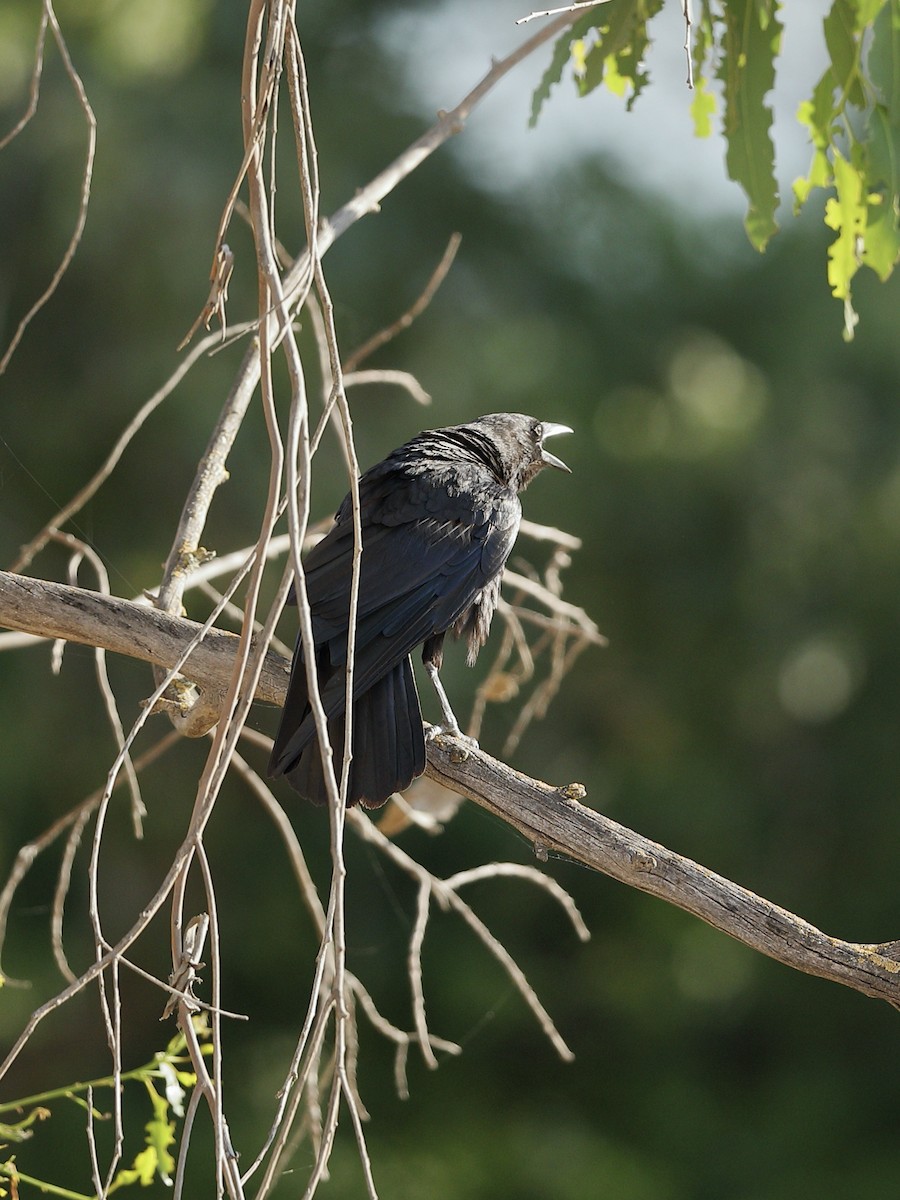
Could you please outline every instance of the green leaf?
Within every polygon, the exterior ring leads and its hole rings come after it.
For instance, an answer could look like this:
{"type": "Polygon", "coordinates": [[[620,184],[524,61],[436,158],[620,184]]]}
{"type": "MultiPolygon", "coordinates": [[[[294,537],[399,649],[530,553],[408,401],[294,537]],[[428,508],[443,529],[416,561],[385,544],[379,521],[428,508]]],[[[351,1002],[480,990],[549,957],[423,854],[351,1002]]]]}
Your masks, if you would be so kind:
{"type": "Polygon", "coordinates": [[[613,0],[601,10],[601,20],[594,14],[595,43],[588,56],[586,74],[578,89],[584,96],[603,82],[618,96],[623,97],[627,90],[626,83],[631,85],[631,94],[626,105],[630,112],[638,96],[650,79],[643,64],[649,45],[647,22],[661,10],[664,0],[613,0]]]}
{"type": "Polygon", "coordinates": [[[700,12],[694,16],[692,28],[692,57],[693,69],[695,76],[705,75],[707,59],[715,45],[714,30],[714,17],[711,5],[711,0],[701,0],[700,12]]]}
{"type": "Polygon", "coordinates": [[[120,1169],[109,1189],[110,1193],[122,1187],[126,1187],[138,1183],[142,1186],[146,1187],[152,1184],[156,1175],[157,1161],[156,1152],[148,1146],[136,1156],[132,1167],[120,1169]]]}
{"type": "Polygon", "coordinates": [[[828,67],[814,89],[811,100],[801,102],[797,114],[798,123],[807,127],[814,150],[812,161],[808,175],[795,180],[793,186],[795,201],[794,208],[795,216],[806,201],[813,188],[830,186],[833,178],[831,166],[827,151],[835,134],[834,93],[837,85],[832,71],[828,67]]]}
{"type": "Polygon", "coordinates": [[[892,115],[893,120],[897,122],[900,103],[900,5],[889,0],[882,4],[873,22],[872,37],[867,56],[867,65],[870,81],[878,94],[878,100],[892,115]]]}
{"type": "Polygon", "coordinates": [[[533,95],[529,125],[535,125],[552,89],[560,80],[567,64],[571,62],[577,87],[581,95],[587,95],[604,82],[616,95],[623,97],[631,89],[627,105],[629,111],[649,78],[643,65],[648,45],[647,22],[663,8],[664,0],[611,0],[599,11],[590,11],[570,28],[556,43],[550,63],[533,95]]]}
{"type": "Polygon", "coordinates": [[[858,0],[836,0],[823,23],[826,45],[830,56],[833,73],[842,98],[839,107],[847,100],[861,109],[865,104],[865,97],[860,80],[860,25],[858,7],[858,0]]]}
{"type": "Polygon", "coordinates": [[[578,87],[582,95],[587,94],[602,83],[607,59],[617,56],[632,43],[640,17],[639,10],[642,6],[639,0],[613,0],[601,10],[602,18],[599,22],[595,14],[594,23],[597,39],[587,56],[585,76],[578,87]]]}
{"type": "Polygon", "coordinates": [[[145,1127],[147,1147],[154,1152],[156,1159],[156,1170],[163,1181],[169,1184],[176,1165],[173,1157],[169,1152],[169,1148],[175,1141],[174,1122],[169,1121],[169,1105],[167,1097],[158,1093],[148,1079],[146,1085],[154,1109],[154,1117],[145,1127]]]}
{"type": "Polygon", "coordinates": [[[875,271],[883,283],[889,277],[900,255],[900,232],[893,206],[882,197],[877,195],[870,195],[867,210],[867,220],[862,257],[863,264],[875,271]]]}
{"type": "Polygon", "coordinates": [[[638,7],[640,16],[636,24],[634,37],[631,44],[617,56],[617,67],[620,73],[631,81],[633,90],[627,104],[627,110],[631,111],[638,97],[649,82],[649,75],[644,65],[650,43],[647,31],[648,22],[662,9],[664,0],[642,0],[638,7]]]}
{"type": "Polygon", "coordinates": [[[869,182],[872,189],[880,183],[886,186],[895,204],[900,188],[900,3],[884,3],[874,22],[867,60],[870,79],[876,97],[866,123],[866,142],[870,163],[869,182]]]}
{"type": "Polygon", "coordinates": [[[569,61],[573,43],[582,39],[593,26],[593,14],[589,12],[566,31],[555,44],[551,61],[533,95],[531,113],[529,121],[530,128],[535,126],[543,106],[549,98],[552,88],[561,80],[563,71],[569,61]]]}
{"type": "Polygon", "coordinates": [[[836,115],[834,105],[834,93],[837,88],[837,81],[831,68],[828,67],[814,89],[811,100],[802,102],[798,109],[797,120],[808,128],[812,144],[819,149],[825,149],[830,143],[836,130],[836,115]]]}
{"type": "Polygon", "coordinates": [[[168,1120],[169,1107],[167,1098],[158,1093],[148,1078],[144,1080],[153,1109],[153,1117],[145,1126],[145,1147],[135,1158],[131,1167],[120,1169],[109,1191],[137,1183],[146,1186],[151,1185],[157,1177],[170,1187],[176,1166],[175,1160],[169,1149],[175,1142],[175,1123],[168,1120]]]}
{"type": "Polygon", "coordinates": [[[880,105],[874,105],[866,125],[866,137],[865,144],[869,167],[869,187],[874,188],[880,184],[886,188],[890,197],[896,198],[900,189],[900,128],[896,121],[892,122],[886,109],[880,105]]]}
{"type": "Polygon", "coordinates": [[[807,200],[813,188],[829,186],[832,178],[831,165],[826,152],[817,150],[814,156],[808,176],[795,179],[792,186],[795,199],[794,213],[796,216],[807,200]]]}
{"type": "Polygon", "coordinates": [[[860,265],[862,245],[867,222],[867,205],[864,197],[862,179],[856,167],[835,149],[833,161],[836,195],[826,202],[825,221],[828,226],[838,232],[838,236],[828,249],[828,281],[836,298],[846,300],[850,298],[852,279],[860,265]]]}
{"type": "Polygon", "coordinates": [[[690,108],[695,137],[708,138],[712,131],[712,118],[717,106],[716,99],[709,89],[709,72],[707,68],[707,60],[711,55],[715,44],[713,16],[710,5],[710,0],[702,0],[701,10],[694,20],[691,55],[695,91],[690,108]]]}
{"type": "Polygon", "coordinates": [[[725,27],[723,55],[718,76],[725,84],[725,109],[724,130],[728,145],[726,160],[729,177],[742,186],[749,201],[745,227],[752,244],[761,251],[778,228],[774,218],[779,196],[774,171],[774,150],[770,133],[772,113],[765,103],[765,97],[774,85],[774,60],[780,48],[782,27],[778,19],[777,0],[731,0],[725,10],[725,27]]]}

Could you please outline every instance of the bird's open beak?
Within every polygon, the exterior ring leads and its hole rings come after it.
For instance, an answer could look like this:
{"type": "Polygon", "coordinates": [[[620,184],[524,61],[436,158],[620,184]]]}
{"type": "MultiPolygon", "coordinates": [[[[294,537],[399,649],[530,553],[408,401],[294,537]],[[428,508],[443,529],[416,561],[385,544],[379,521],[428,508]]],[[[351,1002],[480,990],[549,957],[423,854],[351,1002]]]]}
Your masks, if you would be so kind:
{"type": "Polygon", "coordinates": [[[543,442],[550,437],[574,432],[571,428],[562,424],[546,422],[543,425],[543,432],[541,450],[541,459],[544,464],[571,473],[571,469],[560,459],[544,448],[543,442]]]}

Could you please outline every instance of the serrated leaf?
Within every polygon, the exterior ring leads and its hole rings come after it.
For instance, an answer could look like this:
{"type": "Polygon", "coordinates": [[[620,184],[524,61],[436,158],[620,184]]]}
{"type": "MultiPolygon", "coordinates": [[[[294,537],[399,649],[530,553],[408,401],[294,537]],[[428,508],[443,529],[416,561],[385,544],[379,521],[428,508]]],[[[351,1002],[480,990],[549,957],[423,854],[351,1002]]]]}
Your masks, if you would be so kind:
{"type": "Polygon", "coordinates": [[[869,188],[875,188],[880,184],[886,186],[891,197],[896,197],[900,188],[900,128],[896,123],[892,123],[887,112],[883,106],[875,105],[870,113],[866,126],[866,140],[865,144],[869,166],[869,188]]]}
{"type": "Polygon", "coordinates": [[[601,11],[601,19],[594,15],[593,24],[594,40],[584,60],[584,71],[575,79],[581,96],[587,95],[604,82],[616,96],[623,97],[631,89],[627,107],[629,112],[649,79],[644,62],[648,46],[647,23],[663,7],[663,0],[612,0],[601,11]]]}
{"type": "Polygon", "coordinates": [[[664,0],[641,0],[639,7],[639,15],[631,45],[618,55],[617,64],[619,72],[631,81],[633,90],[627,104],[627,110],[631,111],[637,99],[649,81],[649,74],[644,66],[650,42],[647,31],[648,22],[662,9],[664,0]]]}
{"type": "Polygon", "coordinates": [[[727,142],[726,164],[730,178],[741,185],[750,203],[744,226],[752,244],[761,251],[778,228],[775,219],[778,195],[774,171],[774,149],[770,133],[772,114],[764,100],[774,84],[774,61],[780,47],[782,28],[777,16],[777,4],[769,10],[750,0],[731,0],[725,11],[724,52],[719,74],[724,83],[726,104],[724,125],[727,142]]]}
{"type": "Polygon", "coordinates": [[[690,107],[690,111],[693,122],[695,136],[699,138],[706,138],[710,136],[712,131],[712,117],[716,110],[716,96],[708,90],[708,81],[703,75],[695,77],[695,91],[690,107]]]}
{"type": "Polygon", "coordinates": [[[870,80],[878,95],[878,100],[892,116],[894,121],[898,121],[898,108],[900,104],[900,5],[889,0],[883,3],[873,22],[872,36],[867,55],[867,66],[870,80]]]}
{"type": "Polygon", "coordinates": [[[110,1194],[122,1187],[127,1187],[138,1183],[145,1187],[150,1186],[153,1182],[156,1175],[157,1159],[156,1151],[149,1147],[145,1147],[135,1158],[132,1166],[120,1169],[109,1189],[110,1194]]]}
{"type": "Polygon", "coordinates": [[[813,90],[812,99],[800,103],[797,114],[798,122],[807,127],[813,147],[825,149],[831,142],[835,126],[834,93],[837,88],[837,82],[831,68],[827,68],[813,90]]]}
{"type": "Polygon", "coordinates": [[[883,282],[890,276],[900,256],[900,233],[891,203],[885,203],[882,197],[874,197],[870,195],[867,210],[867,219],[862,256],[862,263],[872,269],[883,282]]]}
{"type": "Polygon", "coordinates": [[[153,1106],[154,1118],[145,1125],[145,1137],[148,1155],[151,1150],[155,1158],[155,1169],[160,1178],[168,1184],[175,1169],[175,1161],[168,1148],[175,1142],[174,1123],[168,1119],[169,1103],[166,1095],[160,1095],[150,1081],[146,1079],[145,1084],[153,1106]]]}
{"type": "Polygon", "coordinates": [[[884,4],[874,21],[867,61],[871,81],[878,100],[873,104],[866,123],[866,145],[870,163],[869,184],[872,190],[880,183],[885,185],[895,202],[900,190],[900,4],[888,2],[884,4]]]}
{"type": "Polygon", "coordinates": [[[144,1186],[149,1186],[153,1181],[158,1169],[158,1155],[153,1147],[148,1146],[137,1155],[134,1161],[134,1168],[136,1179],[144,1186]]]}
{"type": "Polygon", "coordinates": [[[813,188],[828,186],[832,181],[832,170],[827,154],[834,132],[834,94],[837,84],[829,67],[818,82],[810,100],[801,102],[797,112],[798,123],[806,127],[814,150],[813,157],[808,175],[795,180],[793,186],[795,215],[799,212],[813,188]]]}
{"type": "Polygon", "coordinates": [[[629,47],[614,59],[615,67],[617,75],[630,84],[630,93],[626,105],[626,111],[631,112],[639,96],[649,82],[649,74],[644,65],[647,46],[646,29],[641,30],[641,36],[635,38],[635,46],[629,47]]]}
{"type": "Polygon", "coordinates": [[[855,0],[836,0],[823,23],[825,38],[834,76],[843,98],[860,108],[865,107],[865,97],[859,77],[860,67],[860,29],[858,8],[855,0]]]}
{"type": "Polygon", "coordinates": [[[808,176],[797,178],[793,183],[792,188],[795,199],[794,211],[796,215],[805,203],[813,188],[828,186],[832,179],[831,164],[824,150],[816,150],[813,159],[808,176]]]}
{"type": "Polygon", "coordinates": [[[859,267],[867,219],[867,207],[864,197],[863,182],[857,168],[836,150],[833,161],[836,195],[826,202],[825,223],[839,235],[828,249],[828,281],[834,296],[839,299],[849,300],[852,279],[859,267]]]}
{"type": "Polygon", "coordinates": [[[607,59],[619,54],[631,44],[639,17],[640,0],[615,0],[602,8],[602,21],[595,16],[593,24],[598,38],[587,55],[585,75],[579,86],[580,94],[586,95],[603,82],[607,59]]]}
{"type": "Polygon", "coordinates": [[[529,127],[535,126],[543,106],[549,98],[552,88],[561,80],[563,72],[569,60],[573,43],[583,38],[593,26],[593,14],[589,12],[560,37],[555,44],[550,63],[532,97],[532,104],[529,127]]]}
{"type": "Polygon", "coordinates": [[[706,61],[714,46],[713,17],[709,0],[702,0],[701,10],[694,20],[692,30],[692,48],[691,52],[693,71],[695,82],[706,74],[706,61]]]}

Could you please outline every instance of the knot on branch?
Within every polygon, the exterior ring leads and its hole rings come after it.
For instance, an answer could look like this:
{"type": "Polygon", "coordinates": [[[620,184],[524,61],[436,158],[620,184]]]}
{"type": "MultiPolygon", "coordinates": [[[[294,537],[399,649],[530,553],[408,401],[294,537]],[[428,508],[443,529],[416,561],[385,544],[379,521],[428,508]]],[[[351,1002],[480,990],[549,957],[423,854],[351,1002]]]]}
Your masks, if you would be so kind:
{"type": "Polygon", "coordinates": [[[219,722],[225,693],[209,688],[200,688],[194,683],[180,677],[171,682],[165,692],[152,706],[151,715],[165,713],[171,720],[174,727],[182,736],[196,738],[204,736],[219,722]]]}

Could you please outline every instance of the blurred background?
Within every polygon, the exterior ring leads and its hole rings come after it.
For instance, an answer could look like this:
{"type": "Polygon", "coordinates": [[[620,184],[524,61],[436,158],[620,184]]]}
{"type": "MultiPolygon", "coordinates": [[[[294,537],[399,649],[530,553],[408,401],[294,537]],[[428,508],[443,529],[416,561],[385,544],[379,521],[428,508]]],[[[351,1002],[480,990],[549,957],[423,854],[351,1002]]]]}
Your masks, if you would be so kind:
{"type": "MultiPolygon", "coordinates": [[[[574,475],[541,477],[526,497],[526,514],[584,539],[565,577],[567,598],[587,609],[611,642],[581,657],[550,712],[515,753],[514,766],[553,783],[584,782],[590,805],[843,937],[868,943],[900,937],[896,858],[900,767],[900,446],[898,285],[858,276],[856,341],[841,341],[842,309],[827,293],[821,198],[759,257],[742,233],[743,196],[725,179],[722,141],[692,139],[677,4],[652,24],[651,86],[630,115],[606,92],[577,102],[566,78],[530,132],[530,99],[550,49],[515,70],[473,115],[469,126],[336,244],[325,261],[345,354],[396,317],[418,296],[453,230],[463,234],[457,263],[427,313],[370,364],[412,371],[434,399],[426,411],[394,388],[358,389],[352,397],[359,458],[366,466],[420,429],[510,408],[574,426],[562,452],[574,475]]],[[[594,937],[581,946],[545,894],[516,881],[483,883],[468,898],[518,959],[577,1058],[562,1065],[503,974],[458,921],[438,915],[426,941],[425,984],[432,1029],[465,1047],[432,1074],[413,1061],[409,1102],[395,1097],[389,1048],[364,1026],[360,1077],[376,1179],[385,1197],[668,1199],[897,1196],[899,1019],[888,1006],[765,960],[669,906],[561,861],[545,868],[576,897],[594,937]]],[[[66,0],[58,14],[99,121],[96,173],[84,240],[55,298],[30,327],[0,385],[0,563],[4,565],[99,465],[125,423],[177,365],[176,347],[204,302],[217,221],[241,155],[238,92],[246,7],[217,0],[66,0]]],[[[300,12],[326,212],[335,210],[536,26],[514,27],[526,8],[508,0],[421,5],[372,0],[300,12]]],[[[314,943],[273,830],[242,785],[228,784],[207,837],[222,904],[226,1006],[253,1018],[225,1030],[234,1143],[258,1146],[305,1008],[314,943]]],[[[1,859],[5,876],[19,848],[103,782],[115,748],[96,695],[92,652],[71,646],[54,678],[47,647],[0,654],[1,859]]],[[[157,583],[189,482],[242,353],[240,343],[200,363],[150,420],[74,530],[103,554],[115,592],[129,597],[157,583]]],[[[0,155],[0,321],[4,344],[57,265],[76,216],[85,129],[57,54],[49,49],[40,107],[32,125],[0,155]]],[[[102,875],[109,936],[125,931],[178,845],[207,745],[187,742],[147,772],[145,840],[134,842],[125,803],[113,811],[102,875]]],[[[368,848],[350,843],[351,963],[392,1020],[409,1023],[405,953],[415,909],[413,889],[368,848]]],[[[54,849],[35,864],[12,911],[3,970],[33,985],[0,993],[0,1039],[8,1046],[32,1009],[62,986],[50,956],[49,907],[60,858],[54,849]]],[[[47,1020],[1,1090],[10,1099],[109,1071],[94,994],[47,1020]]],[[[819,2],[788,14],[774,125],[782,194],[808,161],[793,113],[822,70],[819,2]]],[[[254,541],[265,490],[269,451],[258,411],[246,421],[204,542],[221,554],[254,541]]],[[[439,875],[495,859],[534,862],[529,845],[469,803],[440,839],[409,830],[401,843],[439,875]]],[[[91,1190],[83,1110],[62,1105],[17,1154],[20,1167],[77,1191],[91,1190]]],[[[0,11],[0,107],[5,131],[26,104],[38,5],[6,0],[0,11]]],[[[125,979],[127,1066],[145,1062],[168,1038],[157,990],[125,979]]],[[[235,221],[231,321],[255,312],[252,241],[235,221]]],[[[76,860],[66,935],[73,966],[89,962],[83,856],[76,860]]],[[[324,817],[285,798],[318,879],[328,879],[324,817]]],[[[341,1131],[327,1195],[360,1197],[364,1188],[349,1126],[341,1131]]],[[[332,512],[344,489],[337,446],[327,444],[314,487],[314,517],[332,512]]],[[[291,252],[302,248],[302,223],[286,153],[279,192],[279,232],[291,252]]],[[[109,669],[127,719],[152,686],[143,665],[116,660],[109,669]]],[[[451,648],[444,680],[462,710],[478,679],[451,648]]],[[[157,921],[139,950],[143,966],[166,975],[168,930],[157,921]]],[[[480,741],[497,753],[516,713],[495,705],[480,741]]],[[[50,547],[31,569],[64,579],[64,554],[50,547]]],[[[148,1110],[133,1094],[134,1157],[148,1110]]],[[[276,713],[259,708],[251,723],[273,733],[276,713]]],[[[301,1150],[294,1192],[311,1162],[301,1150]]]]}

